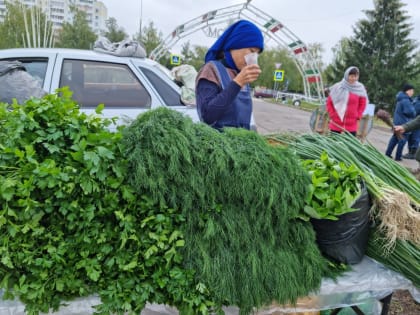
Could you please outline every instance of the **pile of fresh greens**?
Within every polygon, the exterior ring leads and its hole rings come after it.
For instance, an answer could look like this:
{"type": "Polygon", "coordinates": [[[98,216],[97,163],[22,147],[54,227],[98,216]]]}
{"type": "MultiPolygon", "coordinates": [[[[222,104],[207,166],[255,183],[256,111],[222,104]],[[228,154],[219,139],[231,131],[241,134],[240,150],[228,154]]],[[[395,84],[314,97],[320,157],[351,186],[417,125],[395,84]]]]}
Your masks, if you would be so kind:
{"type": "Polygon", "coordinates": [[[380,222],[379,228],[386,234],[391,248],[396,239],[410,240],[419,245],[420,241],[420,184],[408,170],[384,155],[370,144],[363,144],[351,134],[332,134],[327,137],[316,134],[294,135],[286,134],[270,135],[268,139],[286,144],[303,159],[318,159],[323,152],[327,152],[329,156],[348,165],[354,165],[361,173],[363,179],[367,185],[367,189],[374,199],[376,219],[380,222]]]}
{"type": "Polygon", "coordinates": [[[221,305],[238,305],[243,315],[273,301],[288,303],[317,289],[323,276],[332,276],[338,272],[319,252],[311,224],[300,219],[310,178],[290,149],[270,146],[256,133],[234,129],[221,133],[205,125],[194,123],[177,112],[166,109],[151,111],[141,116],[128,127],[110,133],[109,128],[113,121],[80,112],[67,89],[61,89],[59,95],[48,95],[41,99],[32,99],[21,105],[0,104],[0,288],[4,290],[4,298],[19,298],[24,304],[29,315],[57,310],[65,301],[97,293],[102,301],[96,312],[103,314],[138,314],[148,302],[174,305],[184,314],[220,313],[221,305]]]}
{"type": "Polygon", "coordinates": [[[222,133],[203,124],[195,124],[189,119],[176,112],[163,108],[145,113],[124,130],[123,144],[131,183],[138,193],[151,196],[152,201],[173,208],[181,208],[186,219],[182,229],[186,244],[183,250],[186,268],[196,270],[196,281],[203,282],[210,291],[212,298],[217,305],[238,305],[242,314],[248,314],[253,309],[276,301],[280,303],[294,302],[300,296],[304,296],[319,287],[322,277],[330,275],[329,263],[321,254],[315,242],[315,236],[311,224],[299,219],[304,203],[310,178],[294,154],[288,148],[271,146],[265,139],[254,132],[236,129],[227,129],[222,133]]]}
{"type": "MultiPolygon", "coordinates": [[[[157,204],[145,196],[138,195],[126,181],[126,162],[121,146],[121,133],[108,131],[111,120],[83,114],[71,99],[68,90],[64,89],[61,96],[48,95],[41,99],[28,100],[23,106],[0,104],[0,288],[4,290],[4,298],[19,298],[26,306],[26,311],[31,314],[56,310],[67,300],[98,293],[103,303],[97,307],[97,312],[104,314],[139,314],[147,302],[165,303],[189,310],[196,314],[205,314],[212,306],[206,287],[195,281],[193,270],[185,269],[180,250],[185,244],[181,228],[186,219],[180,209],[172,209],[157,204]]],[[[153,182],[153,178],[145,177],[146,181],[153,182]]]]}
{"type": "Polygon", "coordinates": [[[387,241],[379,230],[376,228],[371,230],[371,234],[369,240],[367,250],[367,255],[388,266],[389,268],[402,274],[413,283],[416,287],[420,288],[420,253],[419,248],[409,241],[405,241],[397,239],[395,243],[395,246],[391,252],[387,252],[379,250],[387,246],[387,241]]]}
{"type": "Polygon", "coordinates": [[[374,199],[374,206],[373,219],[376,225],[375,232],[369,239],[367,254],[393,269],[398,271],[418,285],[418,277],[412,277],[419,271],[418,259],[420,251],[420,184],[408,170],[388,158],[369,143],[363,144],[351,134],[332,134],[328,137],[315,134],[296,135],[288,134],[271,135],[267,137],[270,142],[285,144],[299,156],[303,159],[318,159],[325,151],[330,157],[356,167],[360,172],[369,192],[374,199]]]}
{"type": "Polygon", "coordinates": [[[347,133],[338,134],[332,133],[328,136],[323,136],[316,133],[299,135],[298,134],[277,134],[265,136],[267,139],[276,143],[281,143],[287,145],[299,156],[303,159],[318,159],[323,152],[327,152],[329,156],[335,160],[344,162],[349,165],[352,164],[362,171],[367,180],[372,180],[378,182],[379,187],[375,188],[372,182],[368,190],[375,196],[379,196],[381,186],[388,186],[399,190],[407,194],[416,206],[420,206],[420,184],[412,174],[405,168],[391,159],[386,159],[386,156],[369,143],[362,144],[357,138],[347,133]]]}
{"type": "Polygon", "coordinates": [[[355,201],[361,194],[360,175],[360,171],[353,165],[347,165],[343,162],[339,162],[329,157],[327,152],[323,152],[318,159],[314,159],[302,160],[302,165],[308,172],[311,177],[311,183],[309,187],[309,192],[305,200],[304,212],[311,218],[337,220],[340,215],[357,210],[351,207],[355,201]]]}

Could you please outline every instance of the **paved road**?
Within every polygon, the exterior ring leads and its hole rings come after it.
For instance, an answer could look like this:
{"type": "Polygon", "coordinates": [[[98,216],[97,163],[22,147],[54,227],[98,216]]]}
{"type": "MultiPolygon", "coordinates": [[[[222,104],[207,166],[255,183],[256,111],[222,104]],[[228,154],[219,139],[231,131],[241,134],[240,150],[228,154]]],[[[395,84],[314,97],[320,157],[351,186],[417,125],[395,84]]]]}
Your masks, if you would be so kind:
{"type": "MultiPolygon", "coordinates": [[[[309,125],[309,120],[311,113],[297,108],[291,107],[278,103],[273,103],[258,99],[254,99],[254,116],[259,133],[264,134],[277,133],[289,131],[304,132],[311,132],[309,125]]],[[[386,147],[390,137],[391,137],[391,131],[386,128],[374,126],[366,139],[381,152],[385,152],[386,147]]],[[[417,161],[413,160],[402,160],[401,164],[412,169],[416,169],[418,165],[417,161]]]]}

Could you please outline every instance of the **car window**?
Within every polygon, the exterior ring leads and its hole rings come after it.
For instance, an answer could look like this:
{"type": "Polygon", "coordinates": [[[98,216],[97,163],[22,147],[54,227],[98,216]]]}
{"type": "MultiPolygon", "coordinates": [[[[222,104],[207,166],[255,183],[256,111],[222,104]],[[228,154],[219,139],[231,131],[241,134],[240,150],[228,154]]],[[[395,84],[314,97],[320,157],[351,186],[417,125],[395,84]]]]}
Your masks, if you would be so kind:
{"type": "MultiPolygon", "coordinates": [[[[145,75],[157,91],[159,95],[160,95],[167,106],[176,106],[185,105],[181,101],[180,93],[167,84],[164,79],[160,77],[153,71],[144,67],[140,67],[141,70],[145,75]]],[[[164,75],[166,74],[161,74],[164,75]]]]}
{"type": "Polygon", "coordinates": [[[167,76],[170,80],[174,80],[174,76],[170,70],[164,66],[156,62],[153,66],[155,70],[156,70],[161,73],[167,76]]]}
{"type": "Polygon", "coordinates": [[[9,58],[3,60],[7,60],[12,61],[16,60],[20,61],[25,67],[26,71],[41,84],[40,85],[42,87],[45,79],[48,62],[48,58],[9,58]]]}
{"type": "Polygon", "coordinates": [[[92,61],[65,59],[63,63],[60,80],[60,87],[67,86],[73,91],[73,98],[80,103],[82,107],[94,107],[102,103],[109,108],[122,107],[151,108],[151,96],[127,65],[92,61]]]}

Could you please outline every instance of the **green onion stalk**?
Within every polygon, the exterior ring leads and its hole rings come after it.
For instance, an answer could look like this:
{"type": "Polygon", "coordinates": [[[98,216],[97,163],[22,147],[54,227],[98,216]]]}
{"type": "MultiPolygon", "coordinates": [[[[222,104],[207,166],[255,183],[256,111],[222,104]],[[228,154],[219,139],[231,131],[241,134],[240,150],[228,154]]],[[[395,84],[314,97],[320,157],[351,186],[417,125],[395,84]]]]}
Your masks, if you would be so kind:
{"type": "Polygon", "coordinates": [[[420,251],[414,244],[409,241],[400,240],[396,240],[394,250],[385,253],[381,251],[381,248],[386,247],[387,240],[384,239],[380,231],[375,228],[371,230],[371,234],[369,238],[366,254],[381,263],[393,270],[402,274],[413,283],[416,287],[420,287],[420,251]]]}
{"type": "Polygon", "coordinates": [[[410,241],[418,245],[420,244],[420,185],[416,178],[406,169],[384,155],[369,143],[363,144],[355,137],[348,133],[325,136],[313,133],[300,135],[294,134],[277,134],[265,136],[269,142],[287,144],[302,159],[318,159],[324,151],[331,157],[347,164],[356,166],[360,171],[369,192],[373,198],[374,204],[372,215],[375,221],[378,221],[378,229],[386,235],[388,242],[385,248],[389,251],[394,247],[397,239],[410,241]]]}

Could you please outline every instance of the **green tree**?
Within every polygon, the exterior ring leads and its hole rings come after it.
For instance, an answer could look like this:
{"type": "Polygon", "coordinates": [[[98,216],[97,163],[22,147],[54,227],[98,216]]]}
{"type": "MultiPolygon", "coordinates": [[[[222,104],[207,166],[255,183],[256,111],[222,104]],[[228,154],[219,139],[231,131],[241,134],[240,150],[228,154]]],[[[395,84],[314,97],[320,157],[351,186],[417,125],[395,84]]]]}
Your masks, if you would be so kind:
{"type": "MultiPolygon", "coordinates": [[[[310,67],[313,69],[318,69],[319,73],[321,74],[323,85],[325,85],[326,79],[326,77],[323,70],[326,67],[322,59],[323,54],[325,50],[322,44],[317,42],[313,42],[315,43],[309,43],[308,46],[308,52],[310,53],[312,61],[311,60],[310,67]]],[[[318,95],[319,91],[322,96],[323,92],[317,90],[320,86],[316,84],[311,84],[310,82],[309,87],[310,91],[310,95],[318,95]]]]}
{"type": "Polygon", "coordinates": [[[134,39],[142,43],[144,46],[146,50],[147,55],[150,55],[150,52],[163,42],[163,36],[162,32],[157,29],[154,24],[153,21],[149,21],[149,25],[146,26],[142,28],[142,30],[141,34],[137,33],[134,37],[134,39]]]}
{"type": "Polygon", "coordinates": [[[66,22],[63,23],[61,31],[59,33],[57,42],[55,46],[60,47],[67,48],[90,49],[92,48],[94,42],[97,37],[95,33],[92,30],[88,23],[86,13],[80,10],[75,7],[72,7],[71,10],[74,16],[72,23],[66,22]]]}
{"type": "Polygon", "coordinates": [[[0,22],[0,49],[27,47],[47,47],[52,45],[52,26],[51,22],[48,22],[46,17],[40,8],[36,7],[30,8],[23,6],[18,0],[13,2],[6,2],[6,13],[3,22],[0,22]]]}
{"type": "Polygon", "coordinates": [[[281,90],[299,91],[299,92],[303,91],[303,87],[302,78],[299,72],[293,59],[290,55],[288,49],[265,49],[262,54],[259,55],[258,62],[261,68],[262,72],[260,76],[256,82],[252,85],[257,86],[261,86],[265,87],[270,88],[274,86],[274,72],[276,69],[276,64],[281,64],[281,70],[284,70],[284,81],[279,83],[278,89],[281,90]]]}
{"type": "MultiPolygon", "coordinates": [[[[416,86],[415,95],[420,95],[420,74],[419,72],[413,80],[412,83],[415,88],[416,86]]],[[[414,57],[416,67],[420,67],[420,51],[418,51],[415,56],[415,59],[414,57]]]]}
{"type": "Polygon", "coordinates": [[[205,56],[208,50],[208,47],[204,46],[196,45],[194,45],[193,52],[193,56],[189,63],[193,66],[194,66],[197,71],[204,65],[205,56]]]}
{"type": "Polygon", "coordinates": [[[205,54],[207,53],[208,47],[204,46],[196,45],[193,46],[193,48],[188,40],[187,42],[183,44],[181,48],[182,62],[183,64],[187,64],[193,66],[197,71],[201,68],[204,63],[205,54]]]}
{"type": "Polygon", "coordinates": [[[332,63],[328,65],[323,73],[325,80],[325,85],[330,86],[336,82],[342,79],[345,70],[348,66],[347,56],[350,55],[349,48],[349,43],[350,39],[344,36],[332,49],[334,55],[334,59],[332,63]]]}
{"type": "Polygon", "coordinates": [[[122,27],[118,26],[117,20],[113,17],[110,17],[106,22],[106,28],[107,28],[105,32],[103,32],[103,36],[105,36],[109,41],[114,42],[119,42],[123,40],[128,37],[128,35],[122,27]]]}
{"type": "Polygon", "coordinates": [[[188,41],[181,45],[181,53],[184,65],[185,64],[190,64],[194,56],[194,53],[191,47],[190,41],[188,41]]]}
{"type": "Polygon", "coordinates": [[[337,65],[337,70],[341,67],[341,77],[336,79],[341,79],[345,68],[352,65],[358,66],[361,72],[360,77],[360,81],[366,85],[368,92],[370,101],[381,108],[388,108],[392,113],[395,105],[395,97],[396,93],[401,87],[403,83],[412,81],[416,77],[420,70],[419,66],[414,59],[416,44],[409,36],[412,30],[412,26],[409,22],[409,17],[403,8],[405,5],[399,0],[374,0],[374,10],[365,10],[366,18],[359,21],[354,28],[354,36],[350,38],[348,50],[344,50],[343,65],[337,65]]]}
{"type": "Polygon", "coordinates": [[[314,65],[315,66],[320,70],[321,70],[325,67],[324,63],[322,59],[322,56],[325,51],[325,50],[322,44],[320,43],[315,42],[313,43],[309,43],[308,46],[308,51],[310,52],[313,59],[314,65]]]}

